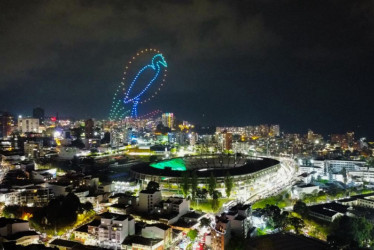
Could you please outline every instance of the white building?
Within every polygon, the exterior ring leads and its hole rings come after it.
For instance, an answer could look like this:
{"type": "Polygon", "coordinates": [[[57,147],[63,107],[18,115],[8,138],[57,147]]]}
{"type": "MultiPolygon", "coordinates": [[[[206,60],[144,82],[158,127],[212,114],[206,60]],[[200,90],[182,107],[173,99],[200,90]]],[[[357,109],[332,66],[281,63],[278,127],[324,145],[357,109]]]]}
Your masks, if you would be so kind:
{"type": "Polygon", "coordinates": [[[280,136],[280,126],[278,125],[270,125],[270,131],[273,136],[280,136]]]}
{"type": "Polygon", "coordinates": [[[30,231],[29,224],[29,222],[27,221],[22,220],[18,219],[14,219],[0,218],[0,240],[4,242],[15,242],[17,246],[18,245],[22,245],[37,244],[37,243],[39,239],[39,234],[38,234],[34,231],[30,231]]]}
{"type": "Polygon", "coordinates": [[[162,212],[173,213],[178,213],[180,216],[185,214],[189,212],[190,210],[190,201],[186,199],[178,197],[169,197],[168,199],[163,201],[160,203],[162,207],[162,212]]]}
{"type": "Polygon", "coordinates": [[[293,198],[300,199],[303,195],[308,194],[318,193],[320,191],[320,187],[315,185],[309,184],[305,184],[307,185],[302,185],[293,187],[292,194],[293,198]]]}
{"type": "Polygon", "coordinates": [[[100,215],[101,217],[100,225],[98,228],[98,240],[103,244],[111,244],[109,243],[121,244],[127,236],[135,234],[135,222],[134,218],[128,215],[122,215],[110,213],[106,212],[106,213],[100,215]]]}
{"type": "Polygon", "coordinates": [[[24,220],[16,219],[11,219],[3,218],[4,217],[0,218],[0,235],[3,236],[8,236],[19,232],[28,231],[29,229],[29,222],[24,220]]]}
{"type": "Polygon", "coordinates": [[[320,175],[320,176],[324,175],[324,168],[319,166],[300,165],[299,168],[299,174],[308,173],[308,174],[314,172],[315,172],[316,175],[320,175]]]}
{"type": "Polygon", "coordinates": [[[361,169],[359,168],[363,166],[367,163],[364,161],[355,161],[337,160],[325,160],[325,167],[327,172],[331,171],[334,172],[339,172],[343,170],[343,168],[345,168],[347,172],[355,171],[361,169]]]}
{"type": "Polygon", "coordinates": [[[230,221],[231,225],[231,232],[235,234],[236,236],[244,238],[247,238],[249,230],[251,226],[251,222],[250,218],[251,212],[251,206],[248,204],[239,204],[229,209],[231,210],[226,214],[226,216],[230,221]]]}
{"type": "Polygon", "coordinates": [[[173,113],[163,113],[162,116],[162,122],[163,126],[171,128],[175,127],[174,126],[174,120],[175,118],[173,113]]]}
{"type": "Polygon", "coordinates": [[[56,197],[61,195],[65,196],[73,189],[73,185],[72,184],[68,184],[55,182],[50,182],[46,184],[48,184],[48,188],[52,190],[52,191],[56,197]]]}
{"type": "Polygon", "coordinates": [[[139,194],[139,205],[138,209],[140,212],[144,212],[147,213],[153,211],[154,207],[162,200],[161,191],[157,190],[142,190],[139,194]]]}
{"type": "Polygon", "coordinates": [[[58,156],[59,158],[65,160],[69,160],[73,159],[75,155],[79,154],[81,151],[81,150],[75,147],[62,147],[59,149],[58,156]]]}
{"type": "Polygon", "coordinates": [[[38,158],[40,155],[40,151],[41,151],[43,147],[42,142],[28,141],[26,142],[24,142],[24,153],[27,158],[31,159],[38,158]]]}
{"type": "Polygon", "coordinates": [[[143,228],[141,233],[142,237],[154,239],[162,239],[166,245],[170,244],[172,240],[172,228],[162,223],[158,223],[156,224],[149,224],[147,225],[143,228]]]}
{"type": "Polygon", "coordinates": [[[39,119],[37,118],[19,118],[18,121],[18,128],[19,132],[24,133],[31,132],[35,133],[39,133],[39,119]]]}
{"type": "Polygon", "coordinates": [[[186,199],[178,197],[170,197],[166,200],[160,201],[154,208],[154,212],[160,215],[159,220],[168,225],[172,224],[178,221],[180,217],[190,212],[190,201],[186,199]]]}
{"type": "Polygon", "coordinates": [[[357,181],[374,183],[374,168],[363,167],[359,169],[361,170],[355,171],[350,171],[350,172],[346,174],[351,178],[357,181]]]}
{"type": "Polygon", "coordinates": [[[309,215],[316,218],[330,222],[333,222],[337,217],[345,215],[349,215],[348,210],[348,206],[341,204],[333,202],[334,203],[320,204],[312,206],[309,206],[309,215]]]}

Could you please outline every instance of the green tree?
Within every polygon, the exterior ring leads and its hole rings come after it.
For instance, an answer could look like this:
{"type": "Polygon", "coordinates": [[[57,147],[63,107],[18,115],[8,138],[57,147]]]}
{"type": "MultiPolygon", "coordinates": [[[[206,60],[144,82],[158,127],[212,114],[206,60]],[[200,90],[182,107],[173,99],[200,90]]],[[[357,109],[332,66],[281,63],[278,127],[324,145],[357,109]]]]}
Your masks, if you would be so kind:
{"type": "Polygon", "coordinates": [[[344,179],[344,183],[346,184],[348,179],[347,178],[347,172],[345,166],[342,170],[342,174],[344,179]]]}
{"type": "Polygon", "coordinates": [[[90,202],[88,201],[82,204],[82,206],[83,210],[88,211],[93,210],[93,204],[90,202]]]}
{"type": "Polygon", "coordinates": [[[154,181],[150,181],[147,186],[146,190],[150,190],[154,191],[159,190],[159,183],[158,183],[154,181]]]}
{"type": "Polygon", "coordinates": [[[246,241],[242,238],[239,236],[234,235],[230,240],[228,244],[228,245],[227,249],[234,250],[242,250],[247,249],[246,241]]]}
{"type": "Polygon", "coordinates": [[[187,233],[187,236],[191,239],[189,240],[194,241],[196,238],[198,234],[198,231],[195,229],[191,230],[187,233]]]}
{"type": "Polygon", "coordinates": [[[293,208],[293,211],[299,214],[303,217],[307,217],[309,213],[309,209],[306,204],[307,203],[302,202],[301,200],[297,200],[293,208]]]}
{"type": "Polygon", "coordinates": [[[210,196],[213,197],[213,194],[216,188],[217,184],[216,179],[213,174],[212,172],[208,180],[208,191],[210,196]]]}
{"type": "Polygon", "coordinates": [[[300,233],[300,229],[302,229],[305,225],[304,221],[301,219],[296,217],[293,217],[289,218],[289,224],[293,226],[295,230],[296,234],[299,234],[300,233]]]}
{"type": "Polygon", "coordinates": [[[77,215],[79,211],[81,211],[83,206],[80,202],[78,197],[72,193],[70,193],[66,196],[59,196],[53,199],[49,202],[47,206],[35,211],[32,218],[30,219],[30,223],[35,229],[39,230],[48,231],[52,233],[61,231],[73,226],[77,220],[77,215]]]}
{"type": "Polygon", "coordinates": [[[22,211],[20,206],[16,205],[8,205],[10,206],[5,206],[2,212],[2,216],[6,217],[7,218],[21,218],[22,214],[22,211]]]}
{"type": "Polygon", "coordinates": [[[226,196],[229,198],[231,194],[231,192],[233,188],[233,179],[230,175],[228,171],[227,173],[224,181],[225,184],[225,188],[226,196]]]}
{"type": "Polygon", "coordinates": [[[262,210],[263,215],[267,218],[267,226],[272,228],[275,229],[280,229],[281,231],[285,230],[285,229],[289,223],[289,212],[285,211],[281,212],[280,208],[279,207],[275,205],[271,205],[267,204],[262,210]]]}
{"type": "Polygon", "coordinates": [[[369,157],[367,160],[367,165],[370,167],[374,167],[374,157],[369,157]]]}
{"type": "Polygon", "coordinates": [[[195,170],[192,174],[191,179],[191,187],[192,199],[194,200],[196,197],[198,186],[198,178],[196,173],[195,170]]]}
{"type": "Polygon", "coordinates": [[[213,198],[212,201],[211,205],[213,210],[216,211],[219,207],[219,198],[223,197],[222,196],[222,195],[219,191],[215,190],[214,191],[212,197],[213,198]]]}
{"type": "Polygon", "coordinates": [[[274,223],[274,228],[277,228],[281,230],[281,231],[285,230],[285,229],[289,223],[289,212],[285,211],[283,211],[283,212],[279,214],[275,214],[272,219],[274,223]]]}
{"type": "Polygon", "coordinates": [[[150,163],[151,162],[153,162],[157,161],[157,156],[155,155],[151,155],[149,158],[150,163]]]}
{"type": "Polygon", "coordinates": [[[211,223],[211,219],[207,218],[208,217],[203,217],[200,221],[200,226],[203,227],[209,227],[211,223]]]}
{"type": "Polygon", "coordinates": [[[190,180],[188,172],[183,172],[182,175],[182,180],[181,187],[183,195],[186,198],[187,197],[190,189],[190,180]]]}
{"type": "Polygon", "coordinates": [[[329,244],[336,248],[352,248],[360,246],[361,247],[365,246],[373,240],[373,224],[368,221],[363,217],[354,218],[346,216],[342,216],[334,220],[334,221],[331,225],[330,230],[331,234],[327,238],[329,244]]]}
{"type": "Polygon", "coordinates": [[[198,188],[196,192],[196,196],[197,198],[206,200],[207,198],[208,191],[207,190],[203,188],[203,189],[198,188]]]}

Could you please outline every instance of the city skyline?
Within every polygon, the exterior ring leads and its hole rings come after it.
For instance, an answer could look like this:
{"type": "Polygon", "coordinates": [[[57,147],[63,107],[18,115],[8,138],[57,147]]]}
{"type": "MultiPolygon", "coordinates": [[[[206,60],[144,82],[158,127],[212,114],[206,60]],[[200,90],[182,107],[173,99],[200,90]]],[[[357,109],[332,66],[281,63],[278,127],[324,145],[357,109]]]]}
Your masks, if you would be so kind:
{"type": "Polygon", "coordinates": [[[373,10],[369,1],[354,3],[350,1],[324,1],[297,3],[290,1],[279,3],[272,1],[260,1],[229,3],[216,3],[209,1],[191,1],[182,3],[162,2],[115,2],[111,4],[99,1],[54,3],[38,2],[28,4],[23,1],[1,2],[4,17],[0,22],[4,29],[0,39],[2,55],[0,62],[0,109],[16,113],[27,113],[30,107],[43,106],[67,116],[107,118],[113,92],[120,81],[127,59],[137,50],[152,46],[162,49],[169,61],[169,72],[166,86],[161,94],[149,104],[143,105],[142,110],[146,113],[156,109],[173,112],[187,120],[207,124],[241,126],[246,124],[279,123],[290,132],[301,132],[310,129],[326,134],[353,131],[362,136],[374,137],[370,129],[373,119],[367,111],[374,108],[369,95],[374,77],[372,72],[373,10]]]}
{"type": "Polygon", "coordinates": [[[61,1],[31,0],[0,0],[0,249],[103,249],[150,250],[177,249],[184,250],[267,249],[374,249],[374,125],[372,93],[374,89],[374,0],[328,0],[240,0],[236,1],[194,0],[175,1],[167,0],[67,0],[61,1]]]}

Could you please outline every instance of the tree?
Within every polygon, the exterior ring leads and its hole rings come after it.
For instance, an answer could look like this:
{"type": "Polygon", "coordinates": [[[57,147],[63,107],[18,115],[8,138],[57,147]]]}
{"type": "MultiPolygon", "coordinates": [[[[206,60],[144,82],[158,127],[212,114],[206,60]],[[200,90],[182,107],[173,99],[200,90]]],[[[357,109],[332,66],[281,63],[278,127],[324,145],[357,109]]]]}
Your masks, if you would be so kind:
{"type": "Polygon", "coordinates": [[[215,212],[219,207],[219,198],[223,197],[222,196],[222,195],[219,191],[215,190],[214,191],[212,197],[213,198],[212,201],[212,208],[215,212]]]}
{"type": "Polygon", "coordinates": [[[82,206],[83,210],[88,211],[93,210],[93,204],[90,202],[88,201],[82,204],[82,206]]]}
{"type": "Polygon", "coordinates": [[[187,236],[191,239],[189,240],[194,241],[196,238],[198,234],[198,231],[195,229],[191,230],[187,233],[187,236]]]}
{"type": "Polygon", "coordinates": [[[203,217],[200,221],[200,226],[203,227],[209,227],[211,223],[211,219],[207,218],[208,217],[203,217]]]}
{"type": "Polygon", "coordinates": [[[74,193],[70,192],[70,193],[66,195],[62,202],[62,206],[66,209],[70,211],[79,211],[82,207],[79,199],[74,193]]]}
{"type": "Polygon", "coordinates": [[[307,203],[302,202],[301,200],[297,200],[293,208],[293,211],[299,214],[303,217],[307,217],[309,213],[309,209],[306,204],[307,203]]]}
{"type": "Polygon", "coordinates": [[[230,175],[228,171],[227,173],[224,181],[225,185],[226,196],[229,198],[230,197],[233,186],[233,179],[230,175]]]}
{"type": "Polygon", "coordinates": [[[277,228],[277,220],[280,216],[281,215],[281,211],[278,206],[274,205],[272,205],[266,204],[265,208],[262,209],[263,216],[264,215],[267,219],[267,224],[268,226],[273,228],[277,228]]]}
{"type": "Polygon", "coordinates": [[[373,157],[369,157],[367,160],[367,165],[370,167],[374,167],[374,158],[373,157]]]}
{"type": "Polygon", "coordinates": [[[192,199],[194,200],[196,197],[196,195],[198,187],[198,178],[196,173],[195,170],[192,174],[191,179],[191,187],[192,199]]]}
{"type": "Polygon", "coordinates": [[[22,214],[22,211],[20,206],[16,205],[8,205],[10,206],[5,206],[2,212],[2,216],[6,217],[7,218],[21,218],[22,214]]]}
{"type": "Polygon", "coordinates": [[[233,235],[233,236],[230,240],[228,244],[229,248],[229,249],[234,250],[239,250],[248,249],[247,243],[242,237],[235,235],[233,235]]]}
{"type": "Polygon", "coordinates": [[[189,174],[187,172],[183,172],[182,175],[182,180],[181,187],[183,195],[186,198],[187,197],[189,192],[190,186],[189,180],[190,182],[189,174]]]}
{"type": "Polygon", "coordinates": [[[150,181],[147,186],[146,189],[146,190],[155,191],[159,190],[159,183],[158,183],[154,181],[150,181]]]}
{"type": "Polygon", "coordinates": [[[151,155],[149,158],[150,163],[151,162],[153,162],[157,161],[157,156],[155,155],[151,155]]]}
{"type": "Polygon", "coordinates": [[[217,182],[216,183],[216,179],[213,174],[212,172],[208,180],[208,191],[210,196],[213,197],[213,194],[216,188],[217,182]]]}
{"type": "Polygon", "coordinates": [[[348,179],[347,178],[347,172],[345,166],[342,170],[342,175],[344,179],[344,183],[346,184],[348,179]]]}
{"type": "Polygon", "coordinates": [[[285,211],[284,211],[280,214],[275,216],[273,219],[275,226],[275,228],[278,228],[283,231],[287,226],[289,222],[289,212],[285,211]]]}
{"type": "Polygon", "coordinates": [[[296,217],[292,217],[290,218],[289,219],[289,223],[294,227],[296,234],[299,234],[300,233],[300,229],[302,229],[305,225],[304,221],[301,219],[296,217]]]}
{"type": "Polygon", "coordinates": [[[196,197],[200,199],[207,199],[207,197],[208,191],[204,188],[202,189],[198,188],[196,192],[196,197]]]}
{"type": "Polygon", "coordinates": [[[336,248],[351,248],[360,246],[360,247],[364,246],[368,243],[373,240],[373,224],[368,221],[363,217],[354,218],[346,216],[342,216],[334,220],[331,226],[330,230],[331,234],[326,238],[330,245],[336,248]]]}

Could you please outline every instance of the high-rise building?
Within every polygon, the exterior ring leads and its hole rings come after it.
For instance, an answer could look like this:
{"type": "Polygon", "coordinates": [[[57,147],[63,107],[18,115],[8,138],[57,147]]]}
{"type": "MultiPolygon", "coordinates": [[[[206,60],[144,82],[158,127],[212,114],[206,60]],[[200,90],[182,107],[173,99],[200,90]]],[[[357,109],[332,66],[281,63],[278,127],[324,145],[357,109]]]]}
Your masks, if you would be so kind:
{"type": "Polygon", "coordinates": [[[4,138],[10,135],[12,131],[13,122],[13,118],[9,113],[5,112],[0,115],[0,138],[4,138]]]}
{"type": "Polygon", "coordinates": [[[162,116],[162,122],[163,126],[171,128],[175,127],[174,126],[174,122],[175,118],[173,113],[163,113],[162,116]]]}
{"type": "Polygon", "coordinates": [[[93,128],[94,130],[94,121],[91,119],[89,119],[85,121],[85,138],[93,138],[94,133],[93,128]]]}
{"type": "Polygon", "coordinates": [[[43,109],[39,107],[35,108],[33,110],[33,118],[35,118],[39,119],[39,124],[43,124],[44,122],[44,109],[43,109]]]}
{"type": "Polygon", "coordinates": [[[223,143],[222,148],[225,150],[231,150],[232,148],[232,133],[228,132],[226,132],[222,134],[223,138],[222,143],[223,143]]]}
{"type": "Polygon", "coordinates": [[[347,132],[346,135],[348,144],[349,143],[353,143],[355,140],[354,136],[354,132],[347,132]]]}
{"type": "Polygon", "coordinates": [[[271,125],[270,128],[270,132],[272,136],[280,136],[280,126],[278,125],[271,125]]]}
{"type": "Polygon", "coordinates": [[[35,118],[20,118],[22,117],[18,118],[18,128],[19,132],[24,133],[31,133],[29,132],[35,133],[39,133],[39,119],[35,118]]]}

